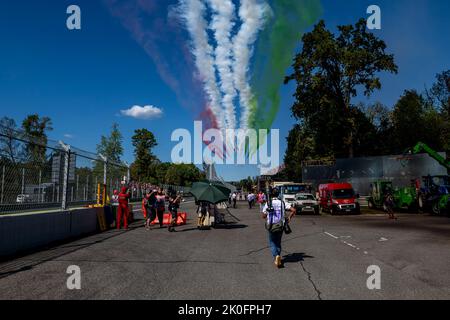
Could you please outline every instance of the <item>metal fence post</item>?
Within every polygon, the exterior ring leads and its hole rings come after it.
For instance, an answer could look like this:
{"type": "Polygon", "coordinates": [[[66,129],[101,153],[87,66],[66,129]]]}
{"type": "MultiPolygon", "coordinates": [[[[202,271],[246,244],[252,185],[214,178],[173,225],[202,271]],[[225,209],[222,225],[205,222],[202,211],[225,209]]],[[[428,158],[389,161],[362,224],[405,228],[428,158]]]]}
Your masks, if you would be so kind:
{"type": "Polygon", "coordinates": [[[5,166],[3,166],[2,180],[1,195],[1,204],[3,204],[4,193],[4,189],[5,175],[5,166]]]}
{"type": "Polygon", "coordinates": [[[70,146],[60,142],[60,146],[61,145],[65,152],[64,170],[63,181],[62,204],[61,202],[62,210],[66,210],[68,206],[67,195],[68,197],[68,191],[69,177],[70,171],[69,173],[70,155],[70,146]]]}
{"type": "Polygon", "coordinates": [[[42,202],[41,200],[42,184],[42,172],[43,171],[39,170],[39,187],[38,198],[38,202],[42,202]]]}
{"type": "Polygon", "coordinates": [[[25,176],[25,168],[23,168],[22,171],[22,183],[21,190],[21,194],[24,195],[25,181],[24,182],[25,176]]]}

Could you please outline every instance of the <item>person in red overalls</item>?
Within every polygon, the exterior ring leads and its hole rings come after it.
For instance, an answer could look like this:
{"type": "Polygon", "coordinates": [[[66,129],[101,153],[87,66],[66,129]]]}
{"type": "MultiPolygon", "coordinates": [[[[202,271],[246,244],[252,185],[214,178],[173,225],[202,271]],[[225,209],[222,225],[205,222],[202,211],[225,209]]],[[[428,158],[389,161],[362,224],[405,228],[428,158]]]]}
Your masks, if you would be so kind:
{"type": "Polygon", "coordinates": [[[131,196],[128,192],[128,188],[126,187],[122,187],[121,192],[119,195],[119,204],[117,216],[117,220],[116,225],[117,223],[117,229],[121,228],[122,217],[123,219],[124,229],[128,229],[128,223],[129,209],[128,205],[130,196],[131,196]]]}

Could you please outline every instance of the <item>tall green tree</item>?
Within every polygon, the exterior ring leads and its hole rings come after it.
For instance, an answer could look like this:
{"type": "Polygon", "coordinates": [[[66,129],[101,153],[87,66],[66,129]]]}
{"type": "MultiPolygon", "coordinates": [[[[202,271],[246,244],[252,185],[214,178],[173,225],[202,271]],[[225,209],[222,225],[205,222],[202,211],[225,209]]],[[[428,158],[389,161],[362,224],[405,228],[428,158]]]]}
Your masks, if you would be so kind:
{"type": "Polygon", "coordinates": [[[110,161],[119,163],[124,152],[123,145],[123,137],[119,129],[119,125],[115,122],[112,126],[110,134],[107,136],[101,136],[101,140],[97,147],[97,153],[98,153],[106,157],[110,161]]]}
{"type": "Polygon", "coordinates": [[[196,182],[204,179],[205,178],[201,171],[193,164],[171,164],[166,173],[165,182],[167,184],[181,186],[191,186],[193,182],[196,182]]]}
{"type": "Polygon", "coordinates": [[[315,27],[313,31],[304,35],[302,39],[302,51],[295,57],[293,65],[294,73],[285,78],[286,83],[294,80],[297,84],[295,95],[296,100],[292,108],[293,115],[314,134],[317,146],[324,146],[322,152],[328,153],[331,148],[336,155],[345,153],[350,157],[355,156],[355,135],[357,130],[356,117],[359,113],[353,109],[352,98],[357,96],[359,87],[363,88],[363,95],[369,96],[376,90],[381,88],[379,73],[383,71],[397,73],[397,69],[393,55],[387,54],[385,42],[366,30],[366,21],[362,18],[354,25],[339,26],[337,36],[327,29],[324,21],[320,21],[315,27]]]}
{"type": "Polygon", "coordinates": [[[439,129],[440,133],[439,133],[442,146],[444,151],[446,151],[448,159],[450,159],[450,69],[436,75],[436,81],[432,86],[430,90],[426,90],[426,94],[428,103],[439,111],[439,120],[441,120],[441,125],[439,129]]]}
{"type": "Polygon", "coordinates": [[[37,114],[27,116],[22,123],[22,128],[30,141],[25,147],[25,152],[28,159],[30,162],[44,163],[46,159],[46,146],[48,141],[47,132],[53,130],[52,125],[52,120],[48,117],[41,117],[37,114]]]}
{"type": "Polygon", "coordinates": [[[150,176],[150,167],[156,158],[151,150],[157,145],[156,139],[153,134],[153,133],[146,129],[137,129],[135,133],[132,138],[132,144],[134,148],[134,152],[135,158],[134,164],[136,176],[140,181],[142,181],[150,176]]]}

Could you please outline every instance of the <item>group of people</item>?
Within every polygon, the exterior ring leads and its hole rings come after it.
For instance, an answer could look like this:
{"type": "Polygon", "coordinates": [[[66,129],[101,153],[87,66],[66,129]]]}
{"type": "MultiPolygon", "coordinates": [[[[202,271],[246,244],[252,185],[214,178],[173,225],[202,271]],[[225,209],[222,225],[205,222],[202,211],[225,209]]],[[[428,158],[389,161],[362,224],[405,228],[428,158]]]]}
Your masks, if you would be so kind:
{"type": "Polygon", "coordinates": [[[159,189],[147,190],[146,194],[142,201],[142,208],[144,216],[146,229],[150,231],[152,222],[157,218],[159,223],[159,227],[163,229],[164,223],[164,215],[166,208],[166,201],[168,204],[168,209],[170,213],[170,218],[168,230],[170,232],[176,232],[175,227],[177,223],[178,211],[182,198],[181,194],[175,192],[170,189],[167,196],[163,188],[157,188],[159,189]]]}
{"type": "MultiPolygon", "coordinates": [[[[155,221],[157,217],[161,229],[164,225],[164,215],[166,208],[166,202],[168,205],[168,209],[170,213],[171,217],[168,228],[169,232],[176,232],[175,228],[178,216],[178,211],[182,198],[181,194],[175,192],[170,190],[168,196],[162,188],[153,188],[147,190],[142,201],[142,209],[145,221],[145,226],[148,231],[153,221],[155,221]]],[[[114,190],[111,203],[116,213],[116,228],[121,230],[122,223],[125,230],[128,230],[128,224],[131,219],[129,207],[129,199],[132,197],[128,187],[124,186],[119,193],[119,190],[114,190]]]]}
{"type": "MultiPolygon", "coordinates": [[[[280,200],[278,189],[274,188],[268,200],[262,191],[250,198],[252,202],[255,201],[260,204],[262,218],[266,220],[266,228],[268,232],[270,249],[274,258],[274,263],[277,268],[282,268],[281,247],[282,237],[286,226],[295,214],[295,208],[291,208],[289,204],[280,200]]],[[[175,228],[177,221],[178,211],[182,198],[181,194],[169,190],[168,194],[161,188],[148,189],[142,201],[142,208],[145,221],[145,227],[149,230],[152,223],[157,218],[159,223],[159,227],[163,229],[164,214],[167,202],[171,218],[168,228],[169,232],[176,232],[175,228]]],[[[129,202],[131,195],[128,187],[124,186],[121,191],[115,190],[112,197],[111,202],[117,212],[116,225],[116,229],[121,229],[122,221],[124,229],[128,230],[128,226],[130,218],[129,202]]],[[[206,219],[213,209],[210,203],[202,201],[197,203],[198,207],[197,211],[198,217],[197,225],[200,230],[205,224],[206,219]]],[[[236,208],[237,193],[233,193],[231,198],[236,208]]],[[[248,204],[252,209],[253,203],[248,204]]]]}

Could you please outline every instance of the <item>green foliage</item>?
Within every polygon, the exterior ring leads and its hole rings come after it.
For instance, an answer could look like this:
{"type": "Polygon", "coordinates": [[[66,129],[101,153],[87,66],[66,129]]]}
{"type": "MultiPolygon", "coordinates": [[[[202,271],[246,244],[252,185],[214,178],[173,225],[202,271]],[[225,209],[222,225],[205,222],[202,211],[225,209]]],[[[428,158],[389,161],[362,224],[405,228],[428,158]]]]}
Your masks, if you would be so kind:
{"type": "Polygon", "coordinates": [[[28,143],[25,148],[26,157],[29,161],[37,163],[44,163],[46,160],[46,150],[45,146],[47,145],[47,132],[53,130],[52,125],[51,119],[48,117],[41,117],[37,114],[27,116],[22,123],[22,128],[27,136],[31,139],[33,143],[28,143]]]}
{"type": "Polygon", "coordinates": [[[369,96],[373,91],[382,88],[378,75],[381,71],[396,73],[397,69],[392,55],[385,54],[386,47],[385,43],[366,31],[364,21],[360,20],[355,26],[339,26],[337,37],[326,29],[323,21],[316,25],[313,31],[304,35],[302,52],[295,57],[293,74],[286,78],[286,83],[295,79],[297,86],[295,94],[296,101],[291,109],[298,122],[290,132],[287,141],[284,173],[291,180],[301,180],[301,162],[307,160],[325,160],[357,156],[370,156],[402,153],[413,146],[420,140],[437,150],[443,150],[450,154],[450,71],[445,71],[437,75],[435,84],[422,95],[414,90],[406,90],[393,107],[389,108],[379,103],[366,106],[362,104],[355,106],[350,101],[358,95],[358,89],[363,88],[362,96],[369,96]]]}
{"type": "Polygon", "coordinates": [[[135,130],[135,134],[132,138],[132,144],[135,148],[134,152],[135,156],[134,168],[133,172],[135,177],[139,180],[151,176],[151,166],[156,159],[152,152],[152,150],[157,144],[156,140],[152,132],[146,129],[139,129],[135,130]]]}
{"type": "Polygon", "coordinates": [[[355,154],[355,137],[358,130],[357,121],[360,115],[358,111],[352,107],[351,101],[358,93],[357,88],[364,88],[363,94],[368,97],[376,90],[381,88],[381,84],[378,74],[383,71],[397,73],[393,55],[385,54],[386,44],[372,33],[367,32],[365,19],[361,19],[355,25],[339,26],[337,36],[326,29],[324,21],[320,21],[315,27],[313,31],[304,35],[302,41],[302,52],[295,57],[293,67],[294,73],[286,78],[285,83],[295,80],[297,84],[295,95],[296,100],[292,108],[293,115],[315,136],[317,146],[327,146],[326,150],[317,150],[319,154],[325,155],[331,151],[334,155],[341,156],[346,154],[352,158],[355,154]]]}
{"type": "Polygon", "coordinates": [[[196,166],[192,164],[170,164],[166,172],[165,179],[165,183],[167,184],[181,186],[191,186],[193,182],[202,181],[205,177],[196,166]]]}
{"type": "Polygon", "coordinates": [[[118,163],[120,162],[124,151],[122,143],[123,141],[123,137],[119,129],[119,125],[116,123],[114,123],[109,136],[101,136],[101,140],[97,147],[97,153],[98,153],[106,157],[110,161],[118,163]]]}

